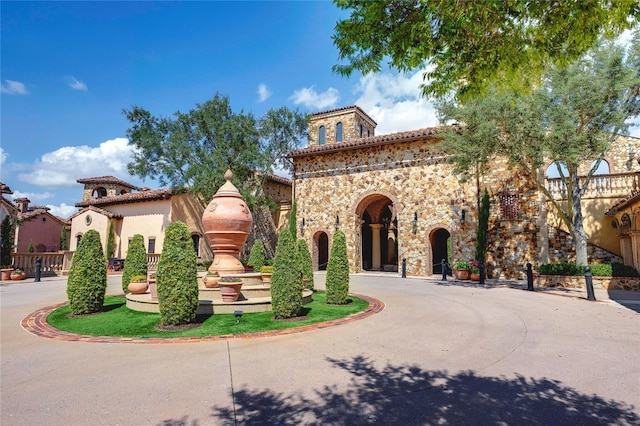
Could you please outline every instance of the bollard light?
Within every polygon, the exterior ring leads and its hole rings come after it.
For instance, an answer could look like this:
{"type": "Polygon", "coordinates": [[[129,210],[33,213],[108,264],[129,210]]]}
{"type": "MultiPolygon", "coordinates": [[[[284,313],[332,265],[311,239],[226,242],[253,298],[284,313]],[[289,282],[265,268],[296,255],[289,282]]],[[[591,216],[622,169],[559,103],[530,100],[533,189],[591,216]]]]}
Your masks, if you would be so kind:
{"type": "Polygon", "coordinates": [[[241,310],[235,310],[233,314],[236,319],[236,322],[239,323],[239,321],[243,314],[243,311],[241,310]]]}

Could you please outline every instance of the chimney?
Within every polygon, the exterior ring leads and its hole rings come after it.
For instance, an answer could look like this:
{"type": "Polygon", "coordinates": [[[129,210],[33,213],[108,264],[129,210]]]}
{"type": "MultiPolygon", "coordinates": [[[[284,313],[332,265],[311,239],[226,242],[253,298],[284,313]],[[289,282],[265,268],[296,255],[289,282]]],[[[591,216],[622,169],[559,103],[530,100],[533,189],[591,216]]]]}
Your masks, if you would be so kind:
{"type": "Polygon", "coordinates": [[[14,202],[20,213],[26,213],[28,210],[30,200],[27,197],[24,197],[20,198],[14,199],[14,202]]]}

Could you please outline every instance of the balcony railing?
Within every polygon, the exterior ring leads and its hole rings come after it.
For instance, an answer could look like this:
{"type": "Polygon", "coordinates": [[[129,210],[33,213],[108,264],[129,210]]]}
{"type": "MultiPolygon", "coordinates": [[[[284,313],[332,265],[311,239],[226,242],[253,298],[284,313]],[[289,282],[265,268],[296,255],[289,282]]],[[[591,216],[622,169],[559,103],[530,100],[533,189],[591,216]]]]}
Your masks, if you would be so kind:
{"type": "MultiPolygon", "coordinates": [[[[629,195],[632,191],[640,189],[640,172],[631,172],[629,173],[595,175],[591,177],[587,190],[584,195],[584,198],[612,197],[623,197],[629,195]]],[[[546,178],[546,187],[555,199],[567,199],[567,190],[561,178],[546,178]]]]}

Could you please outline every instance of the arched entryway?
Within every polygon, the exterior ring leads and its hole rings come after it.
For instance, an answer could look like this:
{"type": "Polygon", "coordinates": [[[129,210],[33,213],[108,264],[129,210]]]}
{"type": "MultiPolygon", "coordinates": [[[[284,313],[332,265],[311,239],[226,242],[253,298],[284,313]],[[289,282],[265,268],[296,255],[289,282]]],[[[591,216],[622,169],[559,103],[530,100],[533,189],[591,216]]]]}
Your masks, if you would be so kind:
{"type": "Polygon", "coordinates": [[[431,246],[432,258],[432,273],[440,275],[442,271],[441,263],[443,258],[449,263],[451,263],[450,254],[451,256],[451,235],[449,231],[443,228],[437,228],[432,231],[429,236],[429,241],[431,246]]]}
{"type": "Polygon", "coordinates": [[[320,231],[315,233],[313,237],[313,250],[312,256],[313,266],[314,270],[326,270],[328,262],[329,256],[329,241],[327,233],[322,231],[320,231]]]}
{"type": "Polygon", "coordinates": [[[361,268],[365,270],[398,272],[398,256],[397,207],[388,196],[378,193],[368,195],[361,200],[356,209],[361,224],[360,237],[361,268]]]}

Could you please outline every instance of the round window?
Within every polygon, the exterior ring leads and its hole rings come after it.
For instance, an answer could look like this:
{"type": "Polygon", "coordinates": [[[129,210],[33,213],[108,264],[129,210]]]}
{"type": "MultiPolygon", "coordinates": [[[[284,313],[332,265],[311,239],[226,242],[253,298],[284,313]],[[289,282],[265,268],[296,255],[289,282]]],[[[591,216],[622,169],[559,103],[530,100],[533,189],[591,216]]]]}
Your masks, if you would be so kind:
{"type": "Polygon", "coordinates": [[[91,224],[92,220],[91,216],[89,215],[88,214],[85,218],[85,221],[87,226],[91,224]]]}

